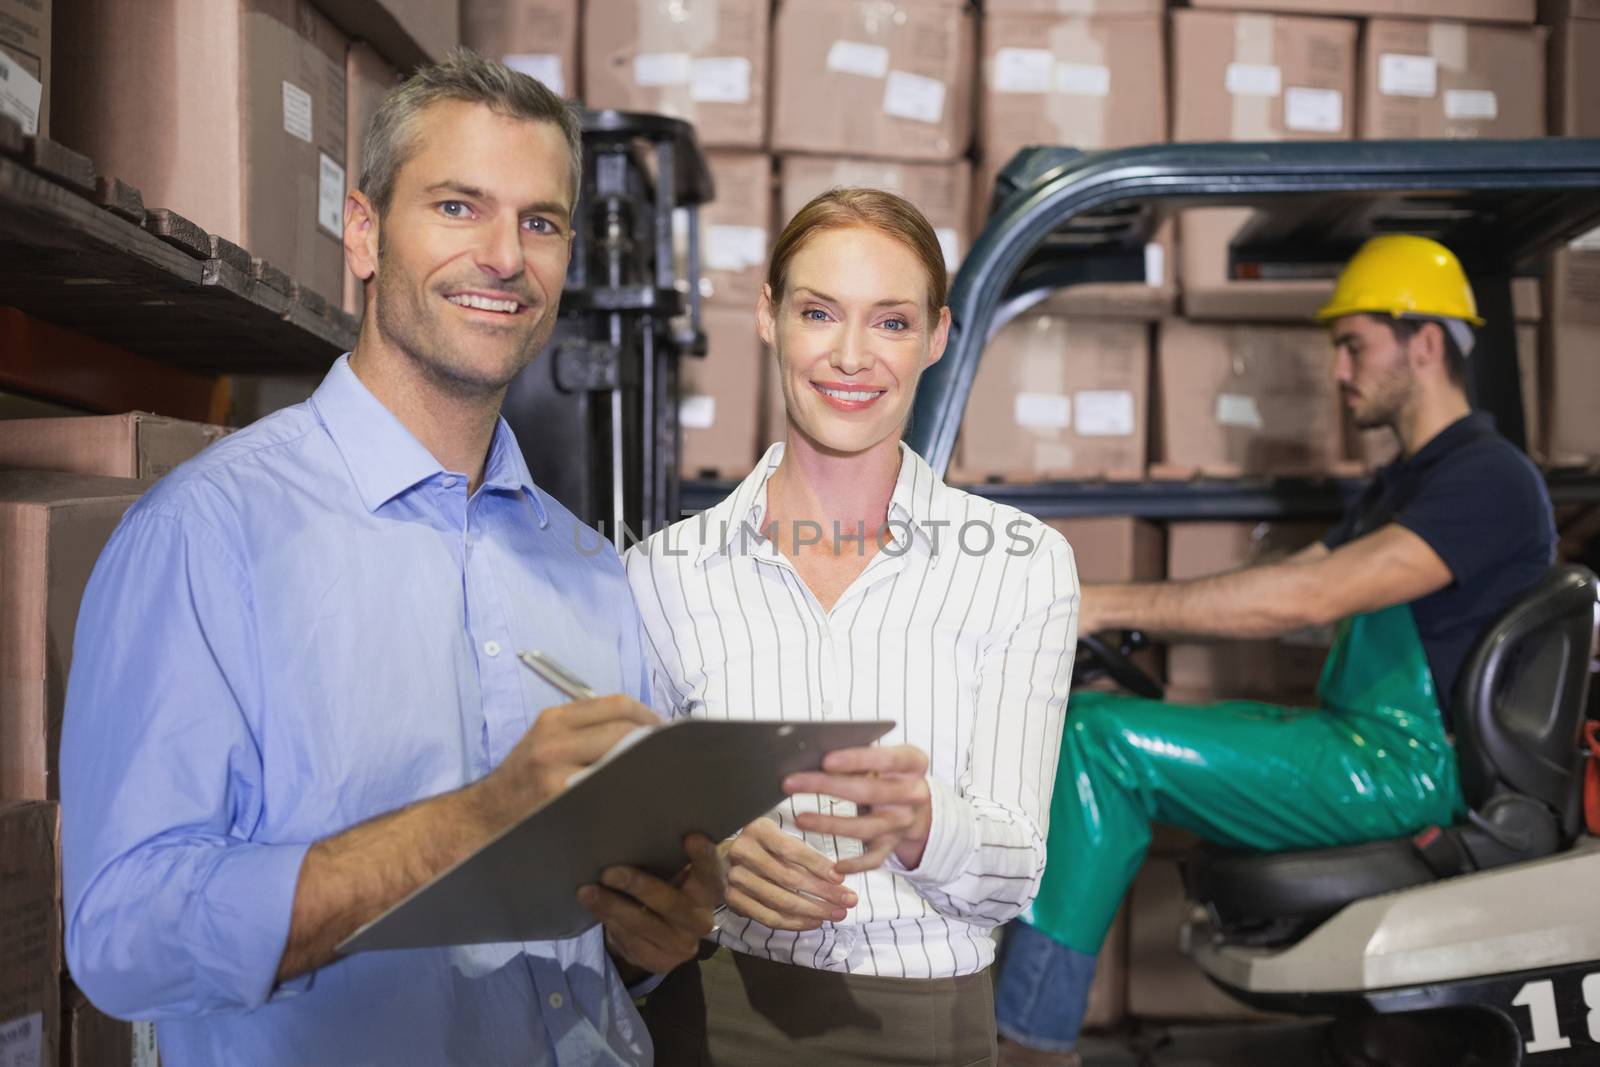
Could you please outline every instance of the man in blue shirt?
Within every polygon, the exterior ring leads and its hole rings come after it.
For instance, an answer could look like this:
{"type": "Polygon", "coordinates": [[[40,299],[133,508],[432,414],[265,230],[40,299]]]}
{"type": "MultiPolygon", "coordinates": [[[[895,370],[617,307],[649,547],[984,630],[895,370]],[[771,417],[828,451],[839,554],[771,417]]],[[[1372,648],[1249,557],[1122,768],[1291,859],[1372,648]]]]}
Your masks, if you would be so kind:
{"type": "Polygon", "coordinates": [[[367,312],[355,351],[337,362],[313,397],[225,440],[160,482],[130,512],[102,554],[82,605],[61,755],[68,956],[73,977],[100,1008],[122,1017],[155,1018],[166,1065],[648,1064],[651,1046],[617,970],[642,978],[692,956],[722,895],[722,877],[711,843],[692,837],[687,877],[670,884],[624,868],[579,895],[604,926],[570,941],[334,956],[339,941],[555,792],[631,730],[653,722],[637,615],[618,559],[577,541],[577,519],[537,488],[498,409],[508,384],[550,337],[568,261],[581,143],[575,114],[539,83],[466,53],[417,74],[382,104],[365,142],[366,169],[346,204],[345,247],[350,268],[367,280],[367,312]],[[609,697],[573,704],[516,663],[516,649],[543,648],[609,697]]]}

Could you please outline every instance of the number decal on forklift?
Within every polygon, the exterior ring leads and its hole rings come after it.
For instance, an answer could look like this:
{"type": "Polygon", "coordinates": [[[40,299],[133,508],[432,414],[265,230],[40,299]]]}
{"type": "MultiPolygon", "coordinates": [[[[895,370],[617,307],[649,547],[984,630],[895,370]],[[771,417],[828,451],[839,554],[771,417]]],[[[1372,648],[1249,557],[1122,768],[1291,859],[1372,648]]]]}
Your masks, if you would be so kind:
{"type": "MultiPolygon", "coordinates": [[[[1529,1011],[1532,1036],[1525,1044],[1526,1053],[1533,1054],[1564,1050],[1572,1048],[1572,1040],[1563,1034],[1553,980],[1545,979],[1524,984],[1510,1004],[1515,1007],[1526,1007],[1529,1011]]],[[[1581,993],[1583,1004],[1587,1010],[1586,1021],[1590,1041],[1600,1044],[1600,971],[1582,978],[1581,993]]]]}
{"type": "Polygon", "coordinates": [[[1546,979],[1525,984],[1511,1002],[1512,1006],[1529,1008],[1533,1038],[1525,1043],[1525,1049],[1530,1054],[1569,1049],[1571,1045],[1571,1040],[1561,1034],[1553,981],[1546,979]]]}

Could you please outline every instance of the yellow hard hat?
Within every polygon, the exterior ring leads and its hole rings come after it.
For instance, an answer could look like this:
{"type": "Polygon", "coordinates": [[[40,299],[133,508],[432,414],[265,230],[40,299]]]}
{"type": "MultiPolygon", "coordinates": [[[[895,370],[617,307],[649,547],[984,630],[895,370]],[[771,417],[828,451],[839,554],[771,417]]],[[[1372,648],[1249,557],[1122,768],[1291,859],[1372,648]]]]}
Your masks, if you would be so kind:
{"type": "Polygon", "coordinates": [[[1365,242],[1344,267],[1337,280],[1332,300],[1317,312],[1316,321],[1324,322],[1355,313],[1387,314],[1396,317],[1411,315],[1458,319],[1480,327],[1485,323],[1478,315],[1473,292],[1457,257],[1446,246],[1425,237],[1398,234],[1372,237],[1365,242]]]}

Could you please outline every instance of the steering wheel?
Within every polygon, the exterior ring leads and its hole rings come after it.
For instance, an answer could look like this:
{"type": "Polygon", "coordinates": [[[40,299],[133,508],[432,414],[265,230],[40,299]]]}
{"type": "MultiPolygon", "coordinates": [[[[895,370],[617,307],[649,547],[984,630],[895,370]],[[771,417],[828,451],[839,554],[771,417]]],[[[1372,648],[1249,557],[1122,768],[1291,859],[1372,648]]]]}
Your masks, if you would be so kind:
{"type": "Polygon", "coordinates": [[[1149,639],[1140,631],[1123,631],[1115,644],[1105,639],[1107,635],[1078,634],[1079,650],[1074,662],[1072,684],[1074,688],[1108,676],[1119,686],[1133,695],[1154,700],[1164,700],[1164,687],[1131,660],[1131,654],[1149,646],[1149,639]]]}

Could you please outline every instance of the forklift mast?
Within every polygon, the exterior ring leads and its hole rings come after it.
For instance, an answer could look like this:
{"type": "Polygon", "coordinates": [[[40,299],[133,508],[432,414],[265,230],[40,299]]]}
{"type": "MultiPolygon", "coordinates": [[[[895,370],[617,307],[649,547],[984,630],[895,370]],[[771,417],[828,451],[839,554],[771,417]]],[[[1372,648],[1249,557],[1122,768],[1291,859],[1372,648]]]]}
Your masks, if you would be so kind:
{"type": "Polygon", "coordinates": [[[678,359],[706,353],[700,318],[698,208],[713,197],[713,183],[691,126],[677,119],[607,110],[583,114],[583,178],[573,221],[573,249],[556,329],[543,352],[511,383],[502,412],[518,439],[533,479],[584,522],[623,547],[678,519],[679,428],[677,414],[678,359]],[[674,258],[674,214],[687,214],[687,248],[674,258]]]}

